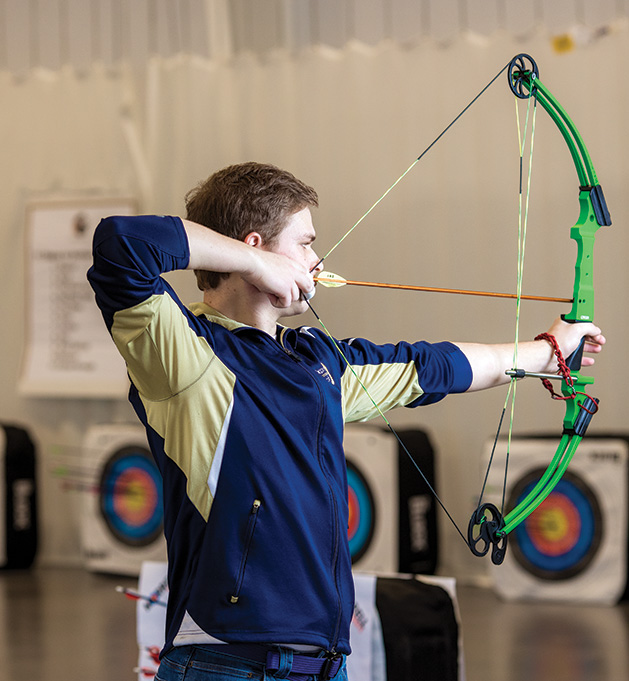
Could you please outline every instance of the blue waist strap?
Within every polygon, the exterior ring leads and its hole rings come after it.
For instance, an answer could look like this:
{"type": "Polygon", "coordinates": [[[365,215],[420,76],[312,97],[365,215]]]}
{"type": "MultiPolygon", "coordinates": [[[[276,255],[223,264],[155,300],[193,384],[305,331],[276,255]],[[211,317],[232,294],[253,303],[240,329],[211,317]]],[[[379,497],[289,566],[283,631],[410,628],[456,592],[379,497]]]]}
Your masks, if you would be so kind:
{"type": "Polygon", "coordinates": [[[324,657],[314,657],[310,655],[298,653],[286,648],[270,647],[260,645],[234,643],[236,644],[207,644],[202,647],[215,651],[248,659],[257,662],[265,664],[267,671],[275,671],[284,672],[284,678],[291,679],[296,679],[300,676],[317,676],[322,681],[327,681],[334,678],[342,666],[344,657],[342,654],[327,652],[324,657]]]}

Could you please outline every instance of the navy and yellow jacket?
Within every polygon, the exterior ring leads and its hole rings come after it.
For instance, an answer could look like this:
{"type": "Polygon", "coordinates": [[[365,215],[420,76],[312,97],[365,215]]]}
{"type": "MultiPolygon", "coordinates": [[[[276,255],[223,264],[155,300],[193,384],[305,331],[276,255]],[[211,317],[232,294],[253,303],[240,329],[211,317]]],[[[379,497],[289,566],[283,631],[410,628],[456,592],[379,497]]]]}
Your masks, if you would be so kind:
{"type": "MultiPolygon", "coordinates": [[[[186,308],[160,274],[188,266],[189,248],[183,225],[177,217],[110,217],[99,224],[94,239],[94,263],[88,274],[97,301],[115,343],[126,362],[131,382],[130,401],[147,430],[149,443],[163,477],[170,592],[165,646],[214,641],[308,644],[349,654],[349,628],[353,610],[353,587],[348,540],[348,488],[342,445],[344,422],[366,420],[376,415],[374,406],[326,334],[309,326],[295,330],[279,326],[275,337],[229,319],[202,303],[186,308]]],[[[458,349],[450,343],[377,345],[361,339],[340,342],[342,351],[382,409],[433,403],[447,394],[467,390],[472,378],[469,363],[458,349]]]]}

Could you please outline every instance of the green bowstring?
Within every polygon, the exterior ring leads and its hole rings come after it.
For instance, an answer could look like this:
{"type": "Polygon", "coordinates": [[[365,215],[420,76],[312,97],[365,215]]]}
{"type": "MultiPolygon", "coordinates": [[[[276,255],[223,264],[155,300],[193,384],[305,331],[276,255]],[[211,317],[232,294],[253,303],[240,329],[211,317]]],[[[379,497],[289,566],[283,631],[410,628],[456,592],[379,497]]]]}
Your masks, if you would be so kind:
{"type": "MultiPolygon", "coordinates": [[[[426,154],[484,93],[509,67],[510,61],[497,73],[425,149],[395,181],[322,257],[310,271],[314,271],[337,247],[341,245],[372,212],[410,172],[426,154]]],[[[337,341],[327,328],[309,301],[305,301],[326,334],[330,339],[350,370],[356,380],[386,425],[421,476],[438,503],[468,548],[469,542],[429,481],[397,433],[376,401],[372,396],[341,349],[337,341]]],[[[518,240],[518,273],[516,337],[514,363],[517,367],[517,336],[519,324],[519,311],[521,299],[522,268],[524,259],[523,248],[525,240],[521,238],[522,214],[522,158],[524,143],[520,139],[519,132],[520,160],[520,236],[518,240]]],[[[507,398],[500,421],[501,425],[509,401],[509,397],[515,390],[515,379],[510,382],[507,398]]],[[[528,218],[528,191],[527,196],[525,215],[525,223],[528,218]]],[[[513,405],[512,407],[510,433],[512,428],[513,420],[513,405]]],[[[527,109],[527,124],[525,130],[528,126],[529,109],[527,109]]],[[[528,187],[530,191],[530,166],[528,187]]],[[[527,230],[524,226],[524,235],[527,230]]]]}
{"type": "MultiPolygon", "coordinates": [[[[520,325],[521,301],[528,221],[534,145],[537,104],[536,98],[528,97],[526,115],[523,134],[520,122],[518,98],[514,96],[515,104],[519,154],[519,186],[518,209],[518,249],[517,256],[515,334],[513,358],[513,368],[518,366],[519,331],[520,325]],[[525,200],[523,191],[524,163],[524,153],[530,120],[530,139],[527,184],[525,200]],[[531,117],[531,99],[535,99],[531,117]]],[[[497,446],[505,415],[508,409],[510,414],[505,461],[504,476],[500,513],[504,513],[510,453],[515,417],[515,407],[517,387],[517,379],[513,376],[510,381],[493,444],[480,493],[477,508],[481,506],[497,446]]]]}
{"type": "Polygon", "coordinates": [[[478,93],[424,150],[402,174],[398,178],[350,228],[346,232],[328,251],[316,264],[311,271],[315,269],[352,233],[388,195],[406,176],[415,166],[445,134],[467,111],[484,93],[510,66],[510,61],[481,89],[478,93]]]}

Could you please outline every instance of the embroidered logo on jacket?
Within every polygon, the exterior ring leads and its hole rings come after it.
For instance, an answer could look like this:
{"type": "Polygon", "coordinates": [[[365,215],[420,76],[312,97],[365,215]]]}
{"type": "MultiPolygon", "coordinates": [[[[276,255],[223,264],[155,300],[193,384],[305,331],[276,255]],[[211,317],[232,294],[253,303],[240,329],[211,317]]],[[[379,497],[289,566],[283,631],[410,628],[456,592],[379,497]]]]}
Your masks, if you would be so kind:
{"type": "Polygon", "coordinates": [[[325,380],[332,384],[332,385],[336,385],[333,378],[326,366],[322,363],[320,368],[316,370],[317,373],[325,378],[325,380]]]}

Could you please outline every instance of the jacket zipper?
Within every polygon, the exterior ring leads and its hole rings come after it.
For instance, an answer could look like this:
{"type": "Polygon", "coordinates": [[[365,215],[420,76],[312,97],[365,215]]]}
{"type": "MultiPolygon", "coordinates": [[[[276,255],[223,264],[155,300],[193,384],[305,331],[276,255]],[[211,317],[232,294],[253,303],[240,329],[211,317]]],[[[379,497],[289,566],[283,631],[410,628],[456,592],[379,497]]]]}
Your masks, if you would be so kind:
{"type": "Polygon", "coordinates": [[[313,381],[319,395],[319,402],[322,406],[319,413],[317,432],[317,455],[322,472],[327,484],[332,502],[334,514],[334,539],[333,562],[332,568],[333,578],[337,599],[337,616],[332,641],[331,652],[335,653],[340,633],[340,628],[342,617],[342,601],[338,583],[338,577],[339,539],[340,535],[339,528],[339,516],[337,500],[333,489],[328,477],[323,469],[321,462],[321,457],[319,444],[321,427],[323,418],[322,412],[324,403],[322,392],[317,380],[303,362],[299,356],[294,353],[281,342],[278,344],[285,354],[296,363],[301,365],[313,381]]]}
{"type": "Polygon", "coordinates": [[[255,499],[252,505],[249,515],[246,532],[244,548],[237,577],[230,600],[232,604],[237,603],[239,599],[249,551],[256,525],[259,511],[261,504],[261,500],[255,499]]]}
{"type": "Polygon", "coordinates": [[[338,574],[339,544],[340,540],[339,519],[338,503],[328,476],[325,472],[321,460],[321,456],[319,444],[323,417],[323,411],[325,404],[321,389],[316,378],[311,375],[308,369],[304,367],[306,371],[311,377],[318,392],[322,407],[319,414],[319,421],[317,429],[317,456],[322,472],[327,484],[334,512],[334,545],[332,566],[333,578],[337,599],[337,616],[332,641],[331,652],[335,653],[338,641],[342,616],[342,601],[338,583],[338,574]]]}
{"type": "Polygon", "coordinates": [[[339,522],[337,501],[329,482],[328,483],[333,502],[335,530],[334,539],[333,568],[333,574],[334,582],[337,598],[337,619],[332,643],[331,652],[335,653],[339,635],[342,613],[342,604],[337,577],[339,549],[339,522]]]}

